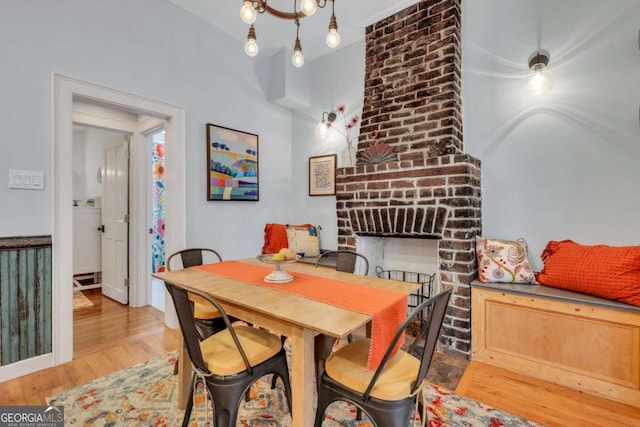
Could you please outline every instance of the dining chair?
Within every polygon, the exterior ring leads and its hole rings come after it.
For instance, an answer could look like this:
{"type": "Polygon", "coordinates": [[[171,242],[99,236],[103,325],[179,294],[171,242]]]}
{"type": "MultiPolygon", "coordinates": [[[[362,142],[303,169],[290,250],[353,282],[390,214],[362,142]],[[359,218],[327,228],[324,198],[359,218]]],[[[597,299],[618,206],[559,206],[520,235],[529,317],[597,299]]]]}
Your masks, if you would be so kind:
{"type": "MultiPolygon", "coordinates": [[[[452,290],[448,289],[418,305],[398,329],[379,366],[375,371],[366,370],[370,344],[370,338],[359,339],[335,351],[327,358],[324,372],[318,380],[318,401],[315,422],[315,427],[321,426],[327,406],[336,400],[350,402],[367,415],[378,427],[408,427],[437,343],[447,306],[452,290]],[[394,348],[410,322],[421,315],[425,318],[425,313],[429,313],[421,330],[405,349],[400,349],[393,355],[394,348]]],[[[426,418],[426,414],[423,409],[421,417],[426,418]]],[[[423,425],[427,425],[427,419],[422,419],[423,425]]],[[[424,409],[423,405],[419,402],[419,408],[424,409]]]]}
{"type": "MultiPolygon", "coordinates": [[[[202,340],[225,328],[221,315],[217,309],[206,301],[195,295],[189,293],[189,298],[194,304],[194,316],[197,330],[202,340]]],[[[191,248],[178,251],[170,255],[166,263],[166,269],[169,271],[179,268],[186,268],[201,265],[212,262],[222,262],[222,258],[218,252],[212,249],[206,248],[191,248]],[[177,262],[181,260],[181,265],[177,262]]]]}
{"type": "Polygon", "coordinates": [[[328,257],[337,256],[336,269],[337,271],[353,273],[355,272],[356,262],[358,258],[362,259],[365,265],[364,272],[365,277],[368,273],[369,267],[369,260],[363,255],[354,251],[344,250],[333,250],[324,252],[321,254],[316,262],[316,267],[322,265],[322,261],[328,257]]]}
{"type": "MultiPolygon", "coordinates": [[[[344,250],[332,250],[321,253],[315,264],[316,268],[323,264],[323,260],[330,257],[336,257],[336,271],[352,273],[355,273],[356,262],[359,257],[364,261],[364,276],[368,275],[369,267],[369,260],[363,255],[354,251],[344,250]]],[[[336,340],[327,336],[321,335],[317,335],[315,342],[316,353],[315,357],[317,378],[319,378],[320,373],[323,372],[326,358],[335,344],[336,340]]],[[[347,342],[350,343],[353,341],[353,334],[347,335],[347,342]]],[[[360,419],[360,412],[358,411],[357,419],[360,419]]],[[[275,387],[275,380],[272,386],[275,387]]]]}
{"type": "MultiPolygon", "coordinates": [[[[352,273],[355,273],[356,262],[358,258],[362,259],[364,263],[364,276],[368,275],[369,267],[369,260],[363,255],[354,251],[344,250],[334,250],[322,253],[316,262],[316,267],[322,264],[322,259],[328,257],[335,256],[337,257],[336,266],[336,271],[352,273]]],[[[348,342],[351,343],[353,338],[351,333],[347,337],[348,342]]]]}
{"type": "Polygon", "coordinates": [[[211,397],[214,410],[214,426],[219,427],[231,427],[236,425],[239,406],[243,395],[247,395],[252,384],[263,376],[270,374],[280,377],[283,382],[288,406],[291,411],[291,391],[286,354],[279,337],[263,329],[242,325],[234,325],[218,301],[202,292],[165,282],[166,287],[172,298],[193,370],[192,391],[189,396],[182,426],[188,425],[193,405],[193,394],[199,381],[205,384],[205,406],[208,410],[207,397],[211,397]],[[193,305],[189,298],[189,294],[195,295],[206,301],[217,309],[225,325],[224,329],[201,341],[196,329],[193,305]]]}

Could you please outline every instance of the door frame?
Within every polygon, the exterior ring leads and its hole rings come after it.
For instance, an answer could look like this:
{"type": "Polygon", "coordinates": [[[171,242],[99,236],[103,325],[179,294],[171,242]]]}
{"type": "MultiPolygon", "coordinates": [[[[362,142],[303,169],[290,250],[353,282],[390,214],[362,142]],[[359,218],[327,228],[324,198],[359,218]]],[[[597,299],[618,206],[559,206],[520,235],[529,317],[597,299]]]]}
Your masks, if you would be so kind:
{"type": "MultiPolygon", "coordinates": [[[[165,169],[172,178],[165,183],[165,238],[166,250],[170,253],[184,247],[186,243],[186,183],[185,154],[186,136],[184,108],[156,100],[83,81],[56,73],[52,73],[52,181],[51,185],[52,203],[52,367],[73,360],[73,333],[72,284],[73,275],[72,170],[73,99],[86,99],[119,109],[126,109],[144,115],[165,120],[165,169]]],[[[138,286],[135,282],[130,290],[130,302],[132,306],[147,305],[148,291],[145,286],[138,286]]],[[[169,327],[177,327],[175,313],[170,310],[165,310],[165,321],[169,327]]],[[[146,224],[130,223],[131,230],[146,230],[146,224]]],[[[140,239],[134,239],[133,254],[139,254],[140,239]]],[[[144,273],[130,271],[130,278],[138,278],[144,273]]],[[[135,222],[139,216],[134,213],[130,216],[135,222]]],[[[134,184],[132,193],[138,190],[134,184]]],[[[132,194],[134,201],[138,194],[132,194]]]]}

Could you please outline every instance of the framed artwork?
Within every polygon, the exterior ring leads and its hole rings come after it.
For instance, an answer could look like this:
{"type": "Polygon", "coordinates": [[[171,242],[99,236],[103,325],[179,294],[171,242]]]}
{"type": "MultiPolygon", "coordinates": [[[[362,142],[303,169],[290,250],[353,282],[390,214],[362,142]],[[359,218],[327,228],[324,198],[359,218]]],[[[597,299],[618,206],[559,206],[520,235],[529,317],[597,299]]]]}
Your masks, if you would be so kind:
{"type": "Polygon", "coordinates": [[[258,135],[207,123],[206,127],[207,149],[207,201],[259,201],[258,145],[258,135]]]}
{"type": "Polygon", "coordinates": [[[335,195],[336,191],[335,186],[337,154],[333,154],[332,155],[328,155],[312,157],[309,158],[309,196],[335,195]]]}

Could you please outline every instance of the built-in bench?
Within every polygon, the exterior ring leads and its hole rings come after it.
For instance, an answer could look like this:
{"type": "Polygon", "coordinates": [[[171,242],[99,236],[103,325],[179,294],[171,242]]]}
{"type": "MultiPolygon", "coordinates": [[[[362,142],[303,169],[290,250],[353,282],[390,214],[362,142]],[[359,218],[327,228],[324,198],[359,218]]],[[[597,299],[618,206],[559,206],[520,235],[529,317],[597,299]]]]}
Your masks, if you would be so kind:
{"type": "Polygon", "coordinates": [[[640,307],[583,294],[541,285],[494,284],[475,281],[471,283],[472,289],[472,359],[478,361],[617,401],[640,407],[640,307]]]}

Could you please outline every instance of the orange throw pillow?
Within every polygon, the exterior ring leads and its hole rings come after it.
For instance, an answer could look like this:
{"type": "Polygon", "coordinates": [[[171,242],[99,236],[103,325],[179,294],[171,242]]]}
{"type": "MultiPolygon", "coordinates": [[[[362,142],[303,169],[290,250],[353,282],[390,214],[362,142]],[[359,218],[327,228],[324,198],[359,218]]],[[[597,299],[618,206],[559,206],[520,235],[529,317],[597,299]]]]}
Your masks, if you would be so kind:
{"type": "MultiPolygon", "coordinates": [[[[264,234],[264,244],[262,250],[262,254],[278,253],[281,248],[288,248],[287,224],[269,223],[265,225],[264,234]]],[[[290,227],[300,227],[307,228],[313,226],[310,224],[303,224],[301,225],[290,225],[290,227]]]]}
{"type": "Polygon", "coordinates": [[[544,285],[593,295],[634,305],[640,307],[640,246],[633,246],[615,247],[604,245],[586,246],[578,244],[570,240],[550,241],[541,255],[544,265],[543,270],[536,275],[537,282],[544,285]]]}

